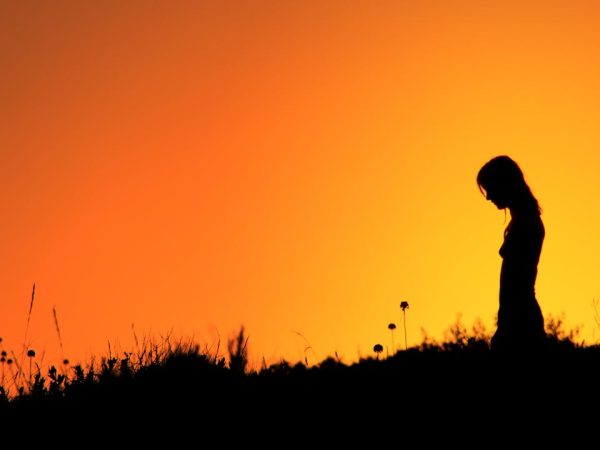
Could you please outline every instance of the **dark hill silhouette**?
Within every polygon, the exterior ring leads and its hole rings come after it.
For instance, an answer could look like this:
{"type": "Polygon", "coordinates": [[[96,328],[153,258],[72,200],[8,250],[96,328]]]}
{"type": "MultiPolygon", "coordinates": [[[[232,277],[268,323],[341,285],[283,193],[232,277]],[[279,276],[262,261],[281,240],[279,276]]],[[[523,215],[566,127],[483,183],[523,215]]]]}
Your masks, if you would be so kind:
{"type": "MultiPolygon", "coordinates": [[[[0,409],[3,424],[25,423],[34,427],[40,422],[82,427],[92,432],[137,421],[159,427],[150,429],[158,434],[177,429],[184,423],[191,424],[204,432],[259,429],[287,430],[292,433],[310,433],[318,428],[332,433],[339,422],[363,427],[388,425],[392,422],[414,430],[425,423],[429,426],[468,426],[486,427],[503,417],[527,421],[529,417],[557,419],[553,414],[576,411],[589,404],[598,404],[600,396],[597,384],[600,371],[600,347],[575,345],[570,337],[550,335],[545,352],[508,354],[490,351],[488,339],[464,336],[440,344],[427,343],[383,359],[367,358],[353,364],[345,364],[335,358],[328,358],[312,368],[300,363],[293,365],[283,361],[257,371],[244,370],[245,364],[230,364],[224,359],[201,352],[194,344],[176,346],[148,363],[136,364],[130,354],[105,360],[99,369],[73,367],[73,376],[59,382],[55,374],[44,381],[40,375],[30,391],[8,401],[4,396],[0,409]]],[[[339,433],[351,432],[346,428],[340,428],[339,433]]]]}

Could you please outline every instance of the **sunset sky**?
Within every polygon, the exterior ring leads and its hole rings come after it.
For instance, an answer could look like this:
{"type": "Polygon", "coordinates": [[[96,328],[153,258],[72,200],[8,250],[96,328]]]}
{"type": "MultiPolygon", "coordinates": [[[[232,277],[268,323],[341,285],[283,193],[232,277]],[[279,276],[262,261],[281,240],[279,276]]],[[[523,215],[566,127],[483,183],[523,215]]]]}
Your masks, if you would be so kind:
{"type": "Polygon", "coordinates": [[[396,345],[404,344],[400,301],[409,301],[406,319],[409,346],[422,342],[422,329],[438,340],[459,315],[469,328],[478,317],[492,330],[497,309],[501,237],[509,218],[484,199],[474,182],[479,167],[495,155],[508,154],[518,162],[542,207],[546,238],[539,267],[537,297],[546,317],[565,314],[567,328],[583,325],[581,337],[592,343],[600,340],[592,303],[600,297],[600,26],[600,3],[593,1],[279,1],[38,1],[0,0],[0,333],[5,348],[21,349],[23,341],[49,359],[61,356],[51,308],[56,307],[66,356],[77,361],[107,352],[107,342],[133,346],[132,323],[138,336],[172,333],[214,346],[220,337],[222,345],[243,324],[247,330],[252,361],[308,358],[311,363],[337,352],[347,363],[372,353],[373,344],[392,345],[387,323],[396,322],[396,345]],[[25,332],[33,282],[37,293],[27,337],[25,332]]]}

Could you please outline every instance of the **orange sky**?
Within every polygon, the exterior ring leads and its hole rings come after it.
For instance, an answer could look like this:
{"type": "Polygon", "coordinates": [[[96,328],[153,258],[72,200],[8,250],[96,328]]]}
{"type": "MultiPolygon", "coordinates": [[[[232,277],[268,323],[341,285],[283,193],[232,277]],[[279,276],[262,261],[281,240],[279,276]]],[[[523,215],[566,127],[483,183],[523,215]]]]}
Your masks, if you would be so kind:
{"type": "Polygon", "coordinates": [[[248,328],[252,360],[303,359],[306,337],[320,360],[336,351],[348,362],[370,353],[375,342],[390,346],[389,321],[399,324],[396,343],[402,343],[400,301],[410,302],[407,318],[409,345],[421,342],[421,327],[438,339],[460,313],[468,326],[478,317],[491,328],[496,310],[504,216],[480,195],[474,180],[479,167],[496,154],[509,154],[520,164],[543,208],[547,234],[539,269],[537,295],[545,316],[565,313],[568,326],[583,325],[582,336],[591,342],[600,339],[591,302],[600,297],[598,280],[600,164],[600,8],[595,1],[376,1],[96,2],[0,2],[0,292],[2,296],[0,331],[5,347],[19,349],[23,342],[32,283],[37,282],[36,300],[27,341],[50,357],[59,353],[51,308],[56,305],[66,354],[74,360],[105,352],[108,340],[131,346],[133,323],[138,334],[174,332],[209,344],[224,340],[242,324],[248,328]]]}

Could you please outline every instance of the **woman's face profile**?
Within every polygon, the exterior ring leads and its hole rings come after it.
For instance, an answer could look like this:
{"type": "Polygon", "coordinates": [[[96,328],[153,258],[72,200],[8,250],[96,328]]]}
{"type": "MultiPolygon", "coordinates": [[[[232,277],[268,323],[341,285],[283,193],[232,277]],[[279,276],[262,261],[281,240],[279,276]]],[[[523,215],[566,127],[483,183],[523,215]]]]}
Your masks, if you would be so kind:
{"type": "Polygon", "coordinates": [[[489,187],[485,190],[486,195],[486,199],[492,202],[499,209],[504,209],[508,207],[508,205],[505,197],[500,190],[489,187]]]}

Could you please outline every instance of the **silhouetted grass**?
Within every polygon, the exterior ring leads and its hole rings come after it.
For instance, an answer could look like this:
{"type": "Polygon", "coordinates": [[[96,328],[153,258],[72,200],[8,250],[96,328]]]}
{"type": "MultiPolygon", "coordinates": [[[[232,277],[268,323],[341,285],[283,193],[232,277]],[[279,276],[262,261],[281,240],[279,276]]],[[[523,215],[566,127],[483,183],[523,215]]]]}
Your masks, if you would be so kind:
{"type": "Polygon", "coordinates": [[[513,355],[492,353],[489,348],[490,335],[477,323],[470,331],[457,320],[450,328],[443,343],[425,338],[421,345],[398,352],[387,358],[369,357],[352,364],[344,364],[339,358],[329,357],[312,366],[302,363],[292,364],[284,360],[257,370],[248,370],[247,339],[243,329],[228,344],[229,356],[219,355],[219,347],[212,351],[189,341],[174,342],[168,337],[157,341],[147,338],[132,352],[113,353],[86,367],[50,367],[45,374],[33,370],[28,385],[0,387],[0,412],[5,420],[30,421],[34,418],[52,418],[67,423],[86,417],[93,417],[93,423],[127,421],[134,417],[156,422],[194,418],[210,428],[223,419],[232,425],[260,421],[284,422],[289,426],[307,427],[314,421],[326,421],[331,417],[351,419],[354,415],[382,415],[391,407],[398,418],[411,422],[422,416],[442,416],[458,420],[463,415],[481,411],[487,408],[514,408],[518,405],[534,408],[536,412],[573,408],[585,402],[597,402],[599,398],[597,385],[600,366],[600,347],[575,344],[576,332],[566,333],[560,320],[548,320],[548,349],[544,353],[513,355]]]}

